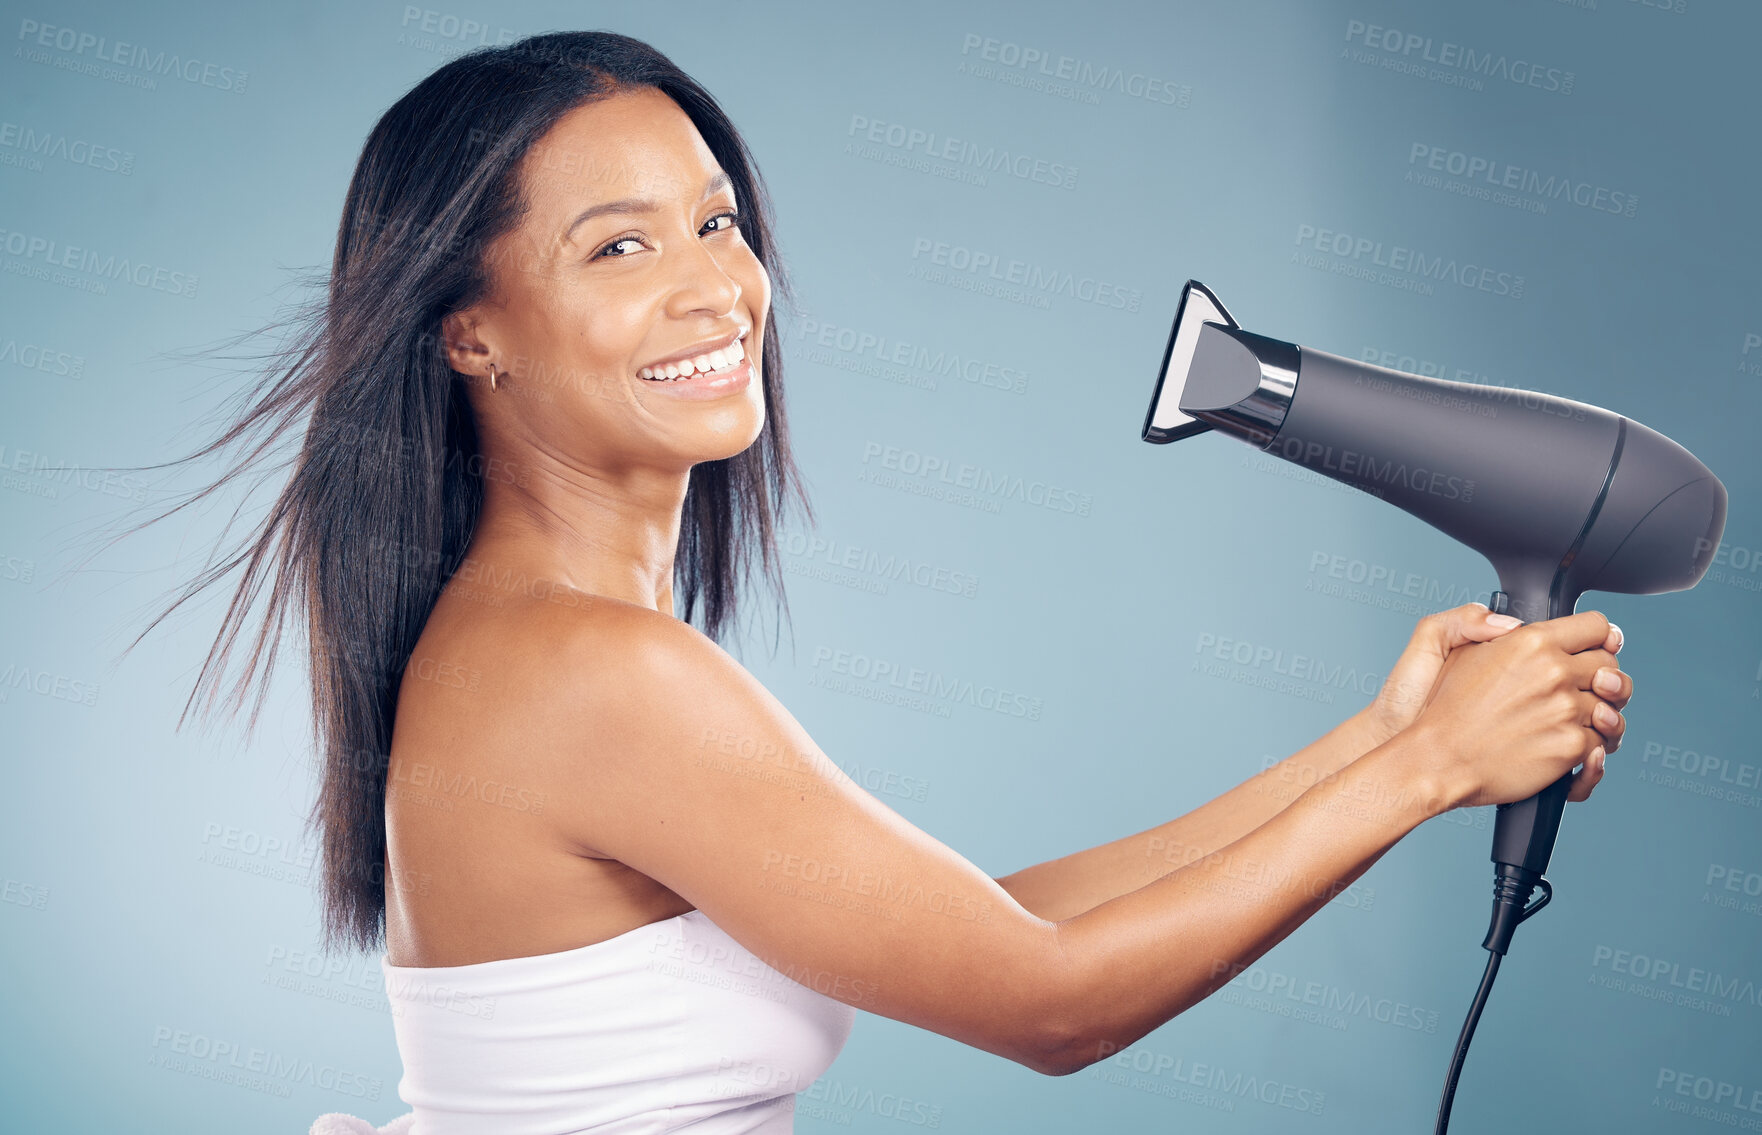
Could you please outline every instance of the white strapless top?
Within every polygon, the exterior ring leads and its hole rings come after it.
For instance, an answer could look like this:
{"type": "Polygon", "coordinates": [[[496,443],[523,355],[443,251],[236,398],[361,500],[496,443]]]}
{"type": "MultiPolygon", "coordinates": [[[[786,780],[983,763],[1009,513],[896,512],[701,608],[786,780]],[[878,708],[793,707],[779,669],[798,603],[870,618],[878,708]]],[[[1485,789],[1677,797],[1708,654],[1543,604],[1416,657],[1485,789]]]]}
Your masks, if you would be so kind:
{"type": "Polygon", "coordinates": [[[856,1010],[786,976],[749,952],[696,909],[575,950],[450,967],[412,968],[381,963],[404,1071],[397,1093],[416,1115],[411,1135],[643,1135],[684,1130],[709,1135],[791,1135],[796,1095],[824,1074],[848,1038],[856,1010]]]}

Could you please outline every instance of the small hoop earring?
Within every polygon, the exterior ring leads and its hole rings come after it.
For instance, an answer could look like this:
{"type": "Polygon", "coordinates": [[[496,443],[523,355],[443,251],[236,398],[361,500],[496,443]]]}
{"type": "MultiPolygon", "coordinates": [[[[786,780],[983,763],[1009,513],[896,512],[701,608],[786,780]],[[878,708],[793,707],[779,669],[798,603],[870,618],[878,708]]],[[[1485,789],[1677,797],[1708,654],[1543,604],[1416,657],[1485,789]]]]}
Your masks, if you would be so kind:
{"type": "Polygon", "coordinates": [[[497,391],[497,373],[494,365],[492,362],[490,369],[489,379],[492,392],[497,391]]]}

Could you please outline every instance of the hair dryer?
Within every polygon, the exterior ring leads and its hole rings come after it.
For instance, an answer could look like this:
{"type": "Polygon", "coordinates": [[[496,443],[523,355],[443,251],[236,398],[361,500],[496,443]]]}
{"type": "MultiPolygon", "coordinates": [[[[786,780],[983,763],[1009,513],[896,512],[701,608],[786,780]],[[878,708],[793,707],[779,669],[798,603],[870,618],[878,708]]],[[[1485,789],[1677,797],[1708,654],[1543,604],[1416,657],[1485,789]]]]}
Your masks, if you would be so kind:
{"type": "MultiPolygon", "coordinates": [[[[1648,595],[1690,588],[1700,580],[1710,564],[1723,530],[1728,497],[1722,482],[1681,445],[1636,421],[1589,404],[1542,393],[1420,377],[1244,331],[1205,286],[1189,280],[1182,295],[1142,432],[1142,440],[1164,444],[1215,429],[1269,453],[1388,501],[1485,555],[1500,579],[1488,607],[1529,621],[1570,615],[1585,590],[1648,595]]],[[[1498,805],[1491,860],[1496,864],[1494,914],[1484,946],[1491,952],[1488,969],[1458,1047],[1437,1129],[1443,1132],[1457,1072],[1493,975],[1517,925],[1545,905],[1552,892],[1544,876],[1554,846],[1571,773],[1527,801],[1498,805]],[[1538,885],[1545,893],[1534,906],[1524,905],[1538,885]]]]}

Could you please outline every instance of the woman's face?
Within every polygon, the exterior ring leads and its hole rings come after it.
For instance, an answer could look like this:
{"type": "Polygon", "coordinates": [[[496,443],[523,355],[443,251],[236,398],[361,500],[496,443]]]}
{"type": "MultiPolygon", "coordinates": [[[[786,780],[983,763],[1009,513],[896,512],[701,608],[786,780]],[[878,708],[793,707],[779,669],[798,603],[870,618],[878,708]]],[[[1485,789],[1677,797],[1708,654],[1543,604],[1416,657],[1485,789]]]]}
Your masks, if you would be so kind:
{"type": "Polygon", "coordinates": [[[485,259],[494,294],[473,308],[448,316],[444,327],[452,367],[469,378],[480,422],[523,441],[568,466],[614,475],[634,469],[683,470],[698,462],[734,456],[753,443],[764,423],[760,351],[770,304],[770,277],[735,225],[736,198],[720,166],[685,113],[659,90],[644,87],[568,111],[524,158],[521,174],[528,211],[518,227],[491,246],[485,259]],[[486,382],[492,362],[499,374],[495,393],[486,382]]]}

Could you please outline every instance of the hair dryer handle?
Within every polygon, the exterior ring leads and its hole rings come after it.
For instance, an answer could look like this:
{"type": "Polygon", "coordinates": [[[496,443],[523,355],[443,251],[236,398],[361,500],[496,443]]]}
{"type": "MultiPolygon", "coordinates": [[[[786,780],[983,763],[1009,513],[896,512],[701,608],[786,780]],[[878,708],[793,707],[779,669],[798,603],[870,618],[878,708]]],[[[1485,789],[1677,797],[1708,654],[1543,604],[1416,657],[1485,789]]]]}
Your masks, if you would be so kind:
{"type": "Polygon", "coordinates": [[[1568,772],[1547,788],[1526,800],[1498,805],[1491,858],[1493,862],[1522,868],[1539,876],[1545,874],[1556,839],[1573,773],[1568,772]]]}
{"type": "MultiPolygon", "coordinates": [[[[1518,924],[1532,912],[1521,913],[1530,891],[1547,873],[1547,863],[1554,853],[1554,837],[1559,834],[1559,821],[1566,810],[1566,792],[1572,788],[1572,774],[1568,772],[1532,797],[1499,806],[1497,819],[1492,822],[1492,858],[1499,881],[1493,889],[1499,896],[1492,910],[1492,923],[1483,944],[1495,953],[1505,953],[1518,924]]],[[[1570,614],[1580,601],[1577,592],[1559,590],[1523,601],[1506,590],[1496,590],[1486,610],[1511,614],[1529,623],[1528,612],[1547,612],[1547,618],[1570,614]]]]}

